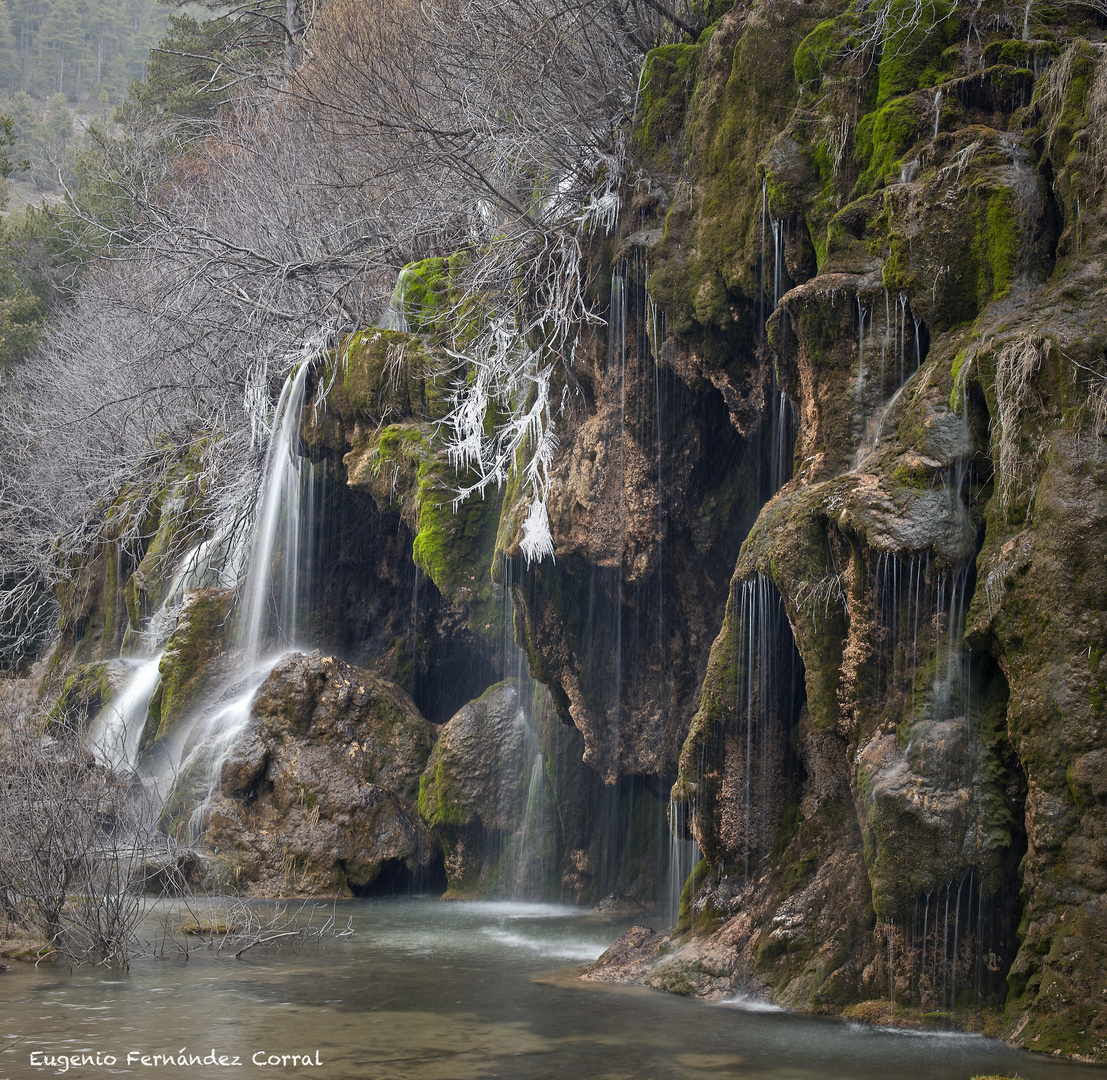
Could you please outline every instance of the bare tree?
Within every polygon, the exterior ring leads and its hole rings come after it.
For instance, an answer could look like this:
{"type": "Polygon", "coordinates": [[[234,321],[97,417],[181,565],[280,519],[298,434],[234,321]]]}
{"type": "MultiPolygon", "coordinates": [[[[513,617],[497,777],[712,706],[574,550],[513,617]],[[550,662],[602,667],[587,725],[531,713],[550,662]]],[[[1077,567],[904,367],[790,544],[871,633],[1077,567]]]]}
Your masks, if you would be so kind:
{"type": "Polygon", "coordinates": [[[71,309],[54,318],[38,358],[7,379],[0,407],[0,656],[10,666],[47,639],[56,610],[52,595],[70,563],[97,542],[124,489],[138,502],[187,457],[209,533],[245,528],[260,463],[259,443],[283,379],[300,359],[379,317],[401,266],[425,256],[460,251],[453,287],[482,319],[456,318],[446,341],[459,371],[447,442],[456,462],[476,477],[460,498],[523,468],[531,502],[522,549],[532,558],[550,553],[543,508],[557,422],[547,394],[558,365],[571,366],[580,328],[599,319],[588,303],[588,248],[618,221],[626,169],[626,125],[634,112],[642,42],[664,33],[664,20],[651,9],[593,0],[548,7],[529,0],[335,3],[318,11],[305,38],[307,59],[274,90],[251,85],[228,110],[199,127],[162,118],[100,148],[101,194],[95,215],[71,198],[74,238],[95,260],[71,309]],[[481,419],[493,412],[505,420],[489,435],[481,419]]]}
{"type": "Polygon", "coordinates": [[[0,720],[0,903],[8,920],[74,965],[88,960],[125,967],[136,946],[136,931],[146,907],[135,877],[153,835],[149,810],[140,788],[95,765],[72,730],[64,726],[54,727],[54,734],[40,734],[41,717],[13,716],[9,710],[0,720]]]}

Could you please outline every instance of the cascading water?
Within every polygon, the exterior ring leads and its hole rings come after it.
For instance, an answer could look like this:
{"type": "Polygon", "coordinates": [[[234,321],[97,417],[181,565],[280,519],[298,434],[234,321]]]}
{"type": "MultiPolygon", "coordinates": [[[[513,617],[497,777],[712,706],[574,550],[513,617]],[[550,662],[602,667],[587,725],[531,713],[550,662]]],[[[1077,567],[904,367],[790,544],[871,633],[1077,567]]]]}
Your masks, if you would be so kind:
{"type": "Polygon", "coordinates": [[[179,616],[184,595],[192,590],[214,586],[232,588],[244,562],[243,545],[233,543],[233,537],[221,533],[190,548],[183,556],[160,606],[148,619],[146,629],[138,638],[149,656],[133,662],[133,673],[120,691],[101,711],[91,723],[87,737],[88,746],[102,764],[115,769],[139,770],[139,752],[150,705],[160,681],[160,668],[166,642],[179,616]]]}
{"type": "Polygon", "coordinates": [[[162,608],[151,617],[148,636],[157,639],[158,653],[139,664],[123,690],[94,721],[89,736],[91,746],[105,765],[136,770],[178,819],[185,811],[193,815],[193,839],[197,830],[199,810],[211,796],[222,763],[249,720],[253,696],[281,654],[268,648],[274,641],[283,652],[297,642],[297,609],[306,583],[301,572],[313,531],[313,468],[296,453],[309,363],[305,360],[287,380],[278,403],[256,501],[257,515],[251,544],[236,543],[233,535],[219,534],[191,549],[181,560],[162,608]],[[140,753],[150,703],[158,685],[164,642],[191,590],[214,585],[228,587],[236,582],[245,565],[246,575],[236,635],[242,646],[238,677],[210,696],[168,734],[140,753]]]}
{"type": "Polygon", "coordinates": [[[788,773],[789,738],[803,700],[802,669],[781,596],[768,578],[760,573],[742,584],[739,611],[737,709],[736,739],[743,759],[740,764],[741,791],[736,793],[739,819],[731,823],[731,831],[740,838],[743,855],[743,876],[748,880],[752,854],[768,851],[781,818],[788,791],[781,781],[788,773]]]}
{"type": "Polygon", "coordinates": [[[158,684],[161,652],[155,656],[136,665],[129,680],[116,696],[99,714],[90,726],[88,737],[89,746],[101,764],[117,770],[134,768],[136,760],[139,741],[146,721],[149,704],[158,684]]]}
{"type": "Polygon", "coordinates": [[[238,628],[244,651],[244,665],[249,667],[259,662],[262,644],[275,630],[275,638],[286,646],[293,645],[297,635],[297,610],[300,596],[301,546],[307,524],[303,508],[305,462],[297,452],[306,381],[310,365],[305,361],[287,381],[278,403],[258,497],[258,509],[238,628]],[[278,568],[274,571],[275,557],[279,552],[278,568]]]}
{"type": "Polygon", "coordinates": [[[192,806],[189,829],[190,839],[196,840],[201,830],[203,808],[215,791],[222,764],[248,723],[255,693],[282,655],[297,645],[298,610],[303,587],[302,558],[314,520],[310,502],[312,467],[298,452],[306,382],[311,365],[306,358],[286,381],[278,402],[257,497],[257,511],[236,635],[242,644],[241,677],[225,689],[217,702],[193,715],[159,747],[157,771],[160,788],[180,811],[192,806]]]}
{"type": "Polygon", "coordinates": [[[874,387],[873,396],[882,401],[870,414],[864,434],[854,456],[852,470],[857,471],[875,452],[883,435],[887,419],[893,415],[904,390],[921,366],[923,355],[921,323],[911,314],[907,297],[902,293],[892,302],[888,289],[884,289],[884,331],[878,335],[873,323],[878,321],[878,305],[867,306],[861,297],[857,297],[858,337],[858,363],[853,395],[860,406],[874,387]],[[866,364],[866,342],[870,353],[879,349],[879,361],[874,365],[871,360],[866,364]],[[908,326],[909,317],[913,330],[909,341],[908,326]]]}

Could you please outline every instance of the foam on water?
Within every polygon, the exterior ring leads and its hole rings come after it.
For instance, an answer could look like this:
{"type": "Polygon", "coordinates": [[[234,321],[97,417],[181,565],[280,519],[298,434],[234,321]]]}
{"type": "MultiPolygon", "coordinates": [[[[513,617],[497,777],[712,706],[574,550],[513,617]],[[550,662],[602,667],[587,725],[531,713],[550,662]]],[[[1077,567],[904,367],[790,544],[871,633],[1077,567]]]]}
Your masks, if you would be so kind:
{"type": "Polygon", "coordinates": [[[606,950],[604,945],[588,941],[553,939],[546,937],[534,937],[493,927],[484,927],[481,932],[494,941],[514,949],[525,949],[542,956],[553,959],[582,962],[596,960],[606,950]]]}
{"type": "Polygon", "coordinates": [[[786,1013],[790,1011],[772,1003],[749,995],[740,994],[732,997],[723,999],[717,1002],[718,1005],[736,1009],[743,1012],[756,1013],[786,1013]]]}

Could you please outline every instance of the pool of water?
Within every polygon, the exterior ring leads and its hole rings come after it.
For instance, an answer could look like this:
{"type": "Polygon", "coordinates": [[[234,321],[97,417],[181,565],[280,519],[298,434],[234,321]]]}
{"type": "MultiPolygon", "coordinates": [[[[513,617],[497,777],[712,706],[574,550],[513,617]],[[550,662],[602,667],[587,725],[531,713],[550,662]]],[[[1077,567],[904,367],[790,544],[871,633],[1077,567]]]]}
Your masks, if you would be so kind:
{"type": "MultiPolygon", "coordinates": [[[[338,930],[350,923],[353,933],[290,946],[288,938],[234,957],[201,949],[184,958],[175,946],[136,961],[128,972],[18,967],[0,976],[0,1078],[133,1076],[159,1080],[308,1076],[338,1080],[695,1080],[717,1077],[841,1080],[900,1077],[964,1080],[977,1073],[999,1073],[1034,1080],[1107,1080],[1107,1070],[1024,1054],[982,1037],[885,1030],[754,1007],[748,1003],[708,1004],[638,988],[599,987],[574,979],[574,968],[595,958],[629,925],[562,906],[512,903],[452,903],[406,898],[339,905],[338,930]]],[[[171,924],[180,913],[161,911],[161,919],[171,924]]]]}

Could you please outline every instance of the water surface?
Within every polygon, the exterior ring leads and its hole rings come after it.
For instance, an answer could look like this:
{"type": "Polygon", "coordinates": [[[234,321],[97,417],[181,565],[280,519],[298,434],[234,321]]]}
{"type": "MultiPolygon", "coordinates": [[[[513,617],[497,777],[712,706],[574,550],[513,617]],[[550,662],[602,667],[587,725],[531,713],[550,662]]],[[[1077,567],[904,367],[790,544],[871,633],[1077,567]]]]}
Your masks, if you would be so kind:
{"type": "Polygon", "coordinates": [[[628,924],[561,906],[512,903],[450,903],[409,898],[351,903],[338,908],[340,930],[350,918],[354,934],[276,950],[251,949],[238,959],[201,950],[184,960],[172,945],[163,956],[138,959],[127,974],[87,968],[73,972],[20,966],[0,978],[0,1078],[133,1076],[159,1080],[309,1076],[347,1080],[694,1080],[718,1077],[755,1077],[776,1080],[862,1080],[908,1076],[915,1080],[965,1080],[976,1073],[1000,1073],[1035,1080],[1107,1080],[1107,1070],[1017,1052],[979,1036],[897,1032],[753,1007],[747,1003],[707,1004],[639,988],[611,988],[572,979],[573,968],[598,956],[628,924]],[[94,1063],[68,1068],[32,1065],[46,1056],[92,1054],[94,1063]],[[199,1061],[182,1065],[154,1061],[183,1053],[199,1061]],[[211,1057],[240,1064],[203,1063],[211,1057]]]}

